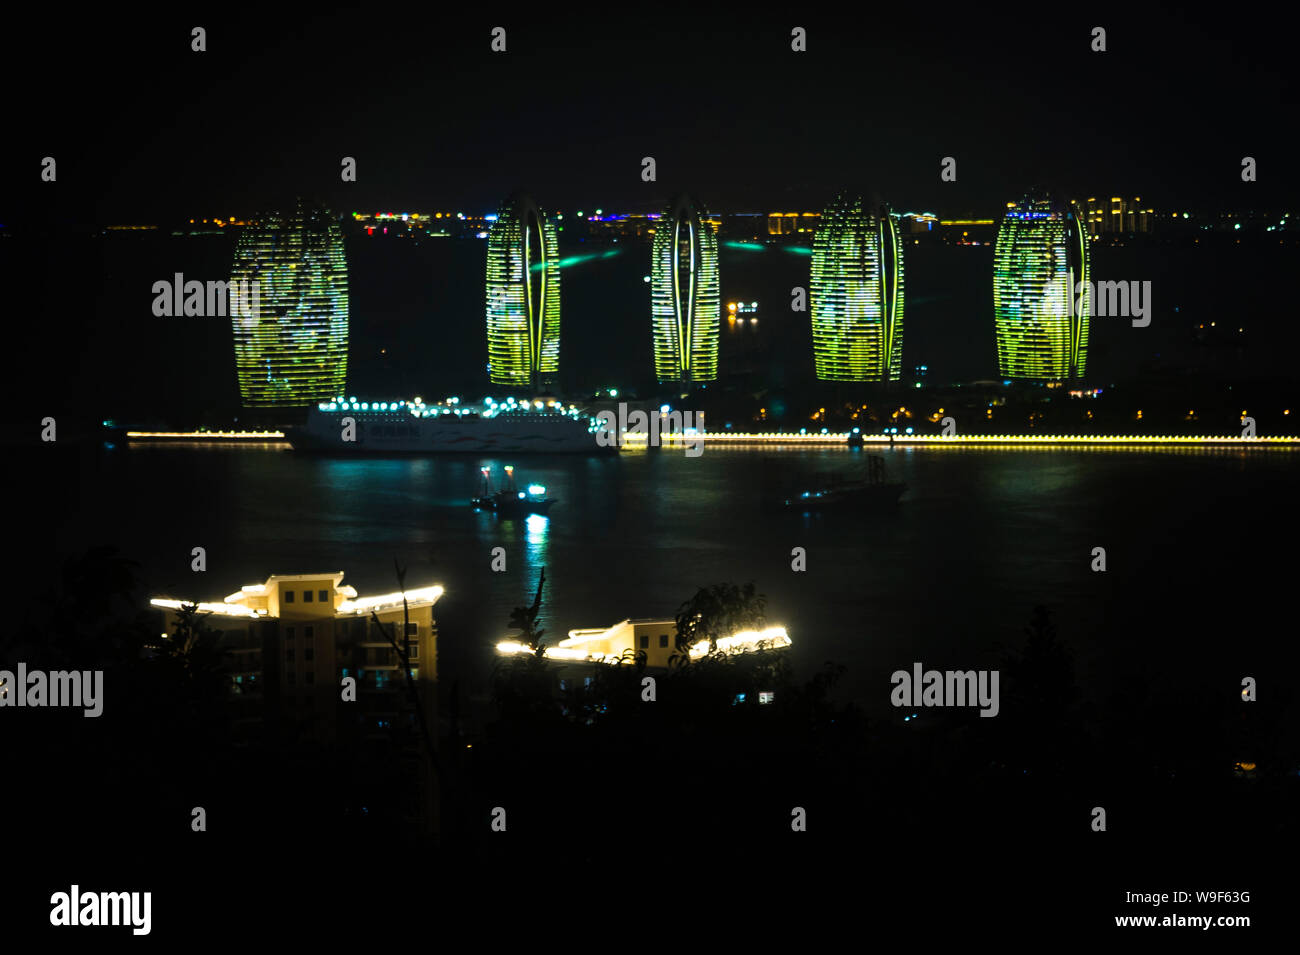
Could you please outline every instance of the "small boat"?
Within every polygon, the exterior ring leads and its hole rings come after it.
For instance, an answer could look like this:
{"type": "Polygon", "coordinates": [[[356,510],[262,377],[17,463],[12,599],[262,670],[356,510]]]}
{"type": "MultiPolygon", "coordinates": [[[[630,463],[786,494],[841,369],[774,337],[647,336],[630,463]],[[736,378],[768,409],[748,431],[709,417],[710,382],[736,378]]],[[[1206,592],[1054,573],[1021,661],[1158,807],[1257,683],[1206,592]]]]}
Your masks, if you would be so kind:
{"type": "Polygon", "coordinates": [[[815,487],[795,491],[786,496],[783,502],[787,509],[799,511],[826,511],[881,510],[890,508],[897,504],[906,487],[906,483],[885,481],[883,457],[871,456],[867,458],[867,477],[862,480],[843,480],[835,476],[825,483],[815,487]]]}
{"type": "Polygon", "coordinates": [[[477,510],[492,510],[503,516],[519,516],[529,514],[547,514],[555,500],[546,496],[546,486],[531,483],[526,490],[518,490],[515,485],[513,466],[505,466],[506,479],[504,488],[494,492],[492,488],[489,468],[485,467],[481,469],[482,483],[480,494],[472,500],[471,505],[477,510]]]}

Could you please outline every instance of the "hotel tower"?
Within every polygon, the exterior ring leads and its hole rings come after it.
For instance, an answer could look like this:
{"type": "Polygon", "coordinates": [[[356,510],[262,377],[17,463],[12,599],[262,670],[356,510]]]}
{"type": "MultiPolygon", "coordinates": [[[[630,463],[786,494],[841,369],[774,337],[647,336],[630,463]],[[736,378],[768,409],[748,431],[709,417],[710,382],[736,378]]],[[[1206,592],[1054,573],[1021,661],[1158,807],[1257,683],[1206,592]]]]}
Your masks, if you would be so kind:
{"type": "Polygon", "coordinates": [[[1008,379],[1051,381],[1077,379],[1085,375],[1089,319],[1089,295],[1074,295],[1074,290],[1091,280],[1087,234],[1076,206],[1042,197],[1030,197],[1008,204],[997,237],[994,258],[993,295],[999,374],[1008,379]]]}
{"type": "Polygon", "coordinates": [[[553,383],[558,371],[560,340],[560,278],[556,227],[527,196],[515,195],[504,201],[488,234],[486,289],[486,315],[490,380],[495,384],[531,389],[536,392],[553,383]]]}
{"type": "Polygon", "coordinates": [[[872,208],[860,197],[840,195],[824,212],[814,235],[810,295],[812,331],[816,377],[825,381],[893,382],[901,379],[904,298],[902,245],[897,218],[887,207],[872,208]]]}
{"type": "Polygon", "coordinates": [[[715,381],[717,377],[720,324],[718,246],[716,229],[703,210],[686,195],[675,201],[658,221],[652,246],[651,301],[655,371],[659,382],[680,384],[684,387],[691,383],[715,381]]]}
{"type": "Polygon", "coordinates": [[[237,374],[242,404],[249,408],[301,408],[346,391],[349,325],[348,274],[340,225],[327,209],[298,200],[292,212],[263,215],[245,227],[237,242],[231,273],[232,322],[237,374]]]}

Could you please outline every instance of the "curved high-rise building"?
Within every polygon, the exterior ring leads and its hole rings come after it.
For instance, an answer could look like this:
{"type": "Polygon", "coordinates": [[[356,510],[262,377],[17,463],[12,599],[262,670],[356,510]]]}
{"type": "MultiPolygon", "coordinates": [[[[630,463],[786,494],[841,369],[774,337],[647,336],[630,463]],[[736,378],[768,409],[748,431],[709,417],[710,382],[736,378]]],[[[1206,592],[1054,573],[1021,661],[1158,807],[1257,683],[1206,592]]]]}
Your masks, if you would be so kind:
{"type": "Polygon", "coordinates": [[[349,323],[348,280],[342,233],[338,222],[325,208],[298,200],[292,212],[263,216],[246,226],[237,241],[231,274],[230,295],[237,374],[242,404],[249,408],[303,407],[346,391],[349,323]]]}
{"type": "Polygon", "coordinates": [[[683,384],[713,381],[717,379],[720,324],[720,300],[717,232],[706,212],[686,195],[675,200],[658,222],[652,246],[651,301],[655,371],[659,381],[683,384]]]}
{"type": "Polygon", "coordinates": [[[821,380],[889,382],[901,379],[904,297],[902,241],[897,218],[887,207],[872,208],[859,196],[840,196],[824,211],[814,236],[810,292],[811,318],[816,376],[821,380]]]}
{"type": "Polygon", "coordinates": [[[554,222],[547,219],[529,197],[515,195],[504,201],[488,234],[486,290],[487,294],[486,313],[490,378],[493,383],[536,390],[553,383],[558,371],[560,339],[560,278],[557,234],[554,222]]]}
{"type": "Polygon", "coordinates": [[[1076,208],[1044,197],[1028,197],[1009,204],[1000,226],[995,246],[993,293],[999,372],[1004,378],[1031,380],[1063,380],[1083,377],[1086,365],[1090,296],[1074,294],[1080,284],[1090,282],[1088,238],[1076,208]]]}

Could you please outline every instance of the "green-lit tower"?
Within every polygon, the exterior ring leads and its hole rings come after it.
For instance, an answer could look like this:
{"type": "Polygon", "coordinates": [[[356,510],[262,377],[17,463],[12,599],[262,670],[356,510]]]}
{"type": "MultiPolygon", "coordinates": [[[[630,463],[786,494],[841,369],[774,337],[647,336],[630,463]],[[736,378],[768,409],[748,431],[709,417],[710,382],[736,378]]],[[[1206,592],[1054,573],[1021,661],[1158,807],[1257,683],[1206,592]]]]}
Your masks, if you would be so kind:
{"type": "Polygon", "coordinates": [[[242,404],[249,408],[295,408],[328,399],[346,391],[349,323],[348,275],[340,223],[325,208],[298,199],[292,213],[261,216],[245,227],[236,244],[230,288],[236,367],[242,404]]]}
{"type": "Polygon", "coordinates": [[[1029,197],[1009,204],[998,232],[994,256],[993,300],[1000,376],[1010,379],[1058,381],[1079,378],[1085,374],[1089,323],[1089,296],[1075,294],[1080,284],[1090,282],[1088,238],[1077,210],[1071,205],[1040,197],[1029,197]]]}
{"type": "Polygon", "coordinates": [[[884,206],[873,208],[859,196],[840,195],[823,213],[813,243],[810,296],[812,332],[816,375],[820,380],[890,382],[901,379],[904,301],[902,244],[897,216],[884,206]]]}
{"type": "Polygon", "coordinates": [[[684,387],[693,383],[714,381],[717,377],[720,322],[717,228],[702,208],[685,195],[674,201],[657,223],[652,248],[651,283],[651,302],[655,371],[659,382],[678,383],[684,387]]]}
{"type": "Polygon", "coordinates": [[[495,384],[540,390],[553,383],[558,371],[560,340],[560,278],[556,227],[527,196],[513,195],[502,204],[488,236],[486,291],[486,314],[490,379],[495,384]]]}

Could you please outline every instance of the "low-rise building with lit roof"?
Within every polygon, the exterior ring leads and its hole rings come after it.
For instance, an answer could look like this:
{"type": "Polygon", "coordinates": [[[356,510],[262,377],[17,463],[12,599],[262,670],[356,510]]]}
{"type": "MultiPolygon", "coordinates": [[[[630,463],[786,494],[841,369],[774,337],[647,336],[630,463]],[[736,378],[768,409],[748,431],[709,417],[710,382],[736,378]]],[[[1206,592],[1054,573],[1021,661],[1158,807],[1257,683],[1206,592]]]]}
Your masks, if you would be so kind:
{"type": "MultiPolygon", "coordinates": [[[[408,639],[411,669],[430,728],[436,726],[437,629],[432,609],[444,590],[438,585],[361,598],[340,573],[273,575],[263,583],[246,585],[220,602],[197,602],[206,626],[220,634],[218,645],[226,660],[243,737],[252,737],[272,728],[320,742],[334,742],[344,726],[351,726],[366,735],[384,735],[396,720],[413,717],[399,657],[384,630],[400,642],[408,639]],[[356,679],[356,703],[343,701],[342,681],[349,677],[356,679]]],[[[164,614],[164,636],[173,635],[181,609],[192,601],[155,597],[150,603],[164,614]]]]}
{"type": "MultiPolygon", "coordinates": [[[[671,656],[676,652],[675,619],[629,618],[606,628],[572,629],[567,638],[542,649],[546,658],[564,661],[614,663],[630,651],[632,655],[644,652],[647,667],[668,668],[671,656]]],[[[726,653],[751,652],[760,649],[777,649],[790,646],[791,641],[783,627],[775,626],[759,631],[746,631],[718,639],[718,651],[726,653]]],[[[498,642],[497,649],[503,656],[533,652],[529,647],[516,641],[498,642]]],[[[709,653],[709,641],[700,641],[690,648],[690,657],[695,660],[709,653]]]]}

